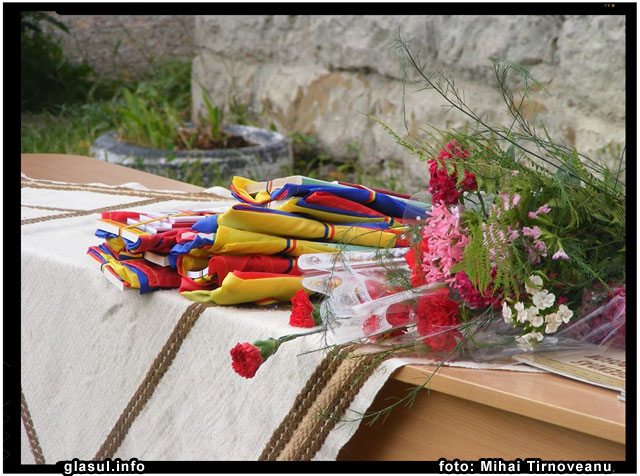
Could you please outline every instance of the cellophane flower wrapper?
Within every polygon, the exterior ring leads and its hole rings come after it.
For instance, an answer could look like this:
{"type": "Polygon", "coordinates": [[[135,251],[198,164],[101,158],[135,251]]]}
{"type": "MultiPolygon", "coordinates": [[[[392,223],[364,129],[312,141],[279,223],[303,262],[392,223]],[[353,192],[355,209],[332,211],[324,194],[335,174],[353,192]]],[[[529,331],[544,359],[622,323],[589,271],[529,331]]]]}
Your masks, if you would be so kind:
{"type": "Polygon", "coordinates": [[[432,363],[440,361],[460,361],[489,363],[493,361],[503,363],[511,357],[524,352],[541,352],[571,350],[612,346],[621,349],[625,348],[626,299],[624,295],[613,295],[603,291],[590,297],[597,305],[583,308],[587,315],[576,315],[568,322],[561,325],[554,334],[545,335],[541,340],[528,341],[522,339],[522,329],[506,322],[498,310],[489,310],[455,325],[421,325],[421,319],[429,320],[434,316],[421,312],[421,302],[431,299],[443,298],[452,305],[463,306],[462,302],[455,290],[440,282],[403,290],[394,289],[389,283],[388,272],[393,268],[408,271],[397,258],[406,248],[382,259],[380,254],[360,254],[352,256],[347,252],[341,256],[319,255],[307,255],[301,265],[306,273],[302,283],[325,296],[320,305],[321,316],[326,327],[325,342],[328,346],[350,343],[373,343],[382,347],[402,349],[397,355],[411,358],[412,363],[432,363]],[[315,271],[310,263],[316,263],[315,271]]]}

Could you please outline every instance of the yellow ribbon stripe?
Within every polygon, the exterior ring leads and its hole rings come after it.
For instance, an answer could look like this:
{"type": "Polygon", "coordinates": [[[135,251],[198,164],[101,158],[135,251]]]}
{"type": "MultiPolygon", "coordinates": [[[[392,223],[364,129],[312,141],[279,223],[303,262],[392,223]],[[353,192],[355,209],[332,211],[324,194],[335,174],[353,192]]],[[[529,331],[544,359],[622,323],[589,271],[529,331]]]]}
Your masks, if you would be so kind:
{"type": "Polygon", "coordinates": [[[282,253],[295,257],[309,253],[335,252],[336,248],[319,243],[303,240],[296,240],[236,229],[225,226],[219,224],[214,243],[207,251],[211,253],[244,255],[249,254],[255,254],[272,255],[282,253]]]}
{"type": "Polygon", "coordinates": [[[298,213],[310,216],[318,220],[330,223],[368,223],[383,222],[392,223],[392,226],[401,226],[393,218],[385,216],[375,217],[363,217],[353,216],[305,207],[298,206],[298,202],[302,199],[299,197],[294,197],[274,206],[270,204],[270,209],[291,213],[298,213]]]}
{"type": "Polygon", "coordinates": [[[245,208],[238,209],[234,206],[218,217],[218,224],[249,232],[298,238],[315,239],[360,246],[381,247],[393,247],[397,235],[384,231],[362,227],[334,225],[335,232],[332,237],[330,226],[316,220],[295,216],[249,210],[245,208]]]}

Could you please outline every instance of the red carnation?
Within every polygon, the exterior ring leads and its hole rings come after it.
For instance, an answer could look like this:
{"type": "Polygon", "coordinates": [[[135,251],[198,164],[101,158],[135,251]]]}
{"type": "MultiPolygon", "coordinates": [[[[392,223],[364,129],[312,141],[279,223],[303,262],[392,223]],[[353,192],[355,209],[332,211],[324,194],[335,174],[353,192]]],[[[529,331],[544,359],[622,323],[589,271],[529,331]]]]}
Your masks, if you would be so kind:
{"type": "MultiPolygon", "coordinates": [[[[491,305],[495,308],[499,307],[502,302],[501,295],[492,296],[493,292],[493,287],[489,286],[484,292],[480,292],[472,283],[467,274],[463,271],[460,272],[456,273],[452,286],[458,291],[463,301],[470,307],[476,309],[480,309],[491,305]]],[[[492,271],[492,277],[494,277],[495,273],[495,267],[492,271]]]]}
{"type": "Polygon", "coordinates": [[[302,288],[291,298],[292,308],[290,316],[289,324],[294,327],[310,328],[320,324],[320,320],[319,313],[311,302],[306,292],[302,288]]]}
{"type": "Polygon", "coordinates": [[[477,183],[474,174],[469,172],[465,170],[465,178],[460,184],[462,188],[466,191],[473,191],[477,189],[477,183]]]}
{"type": "Polygon", "coordinates": [[[388,295],[394,292],[393,288],[388,285],[379,282],[374,280],[366,280],[365,283],[366,288],[369,295],[372,300],[375,300],[388,295]]]}
{"type": "Polygon", "coordinates": [[[454,170],[450,176],[445,166],[445,162],[455,157],[459,159],[466,159],[470,154],[469,150],[459,148],[457,142],[454,138],[451,142],[447,143],[445,147],[436,158],[428,161],[430,165],[429,169],[430,175],[429,187],[428,191],[432,196],[432,203],[443,202],[448,205],[458,204],[460,190],[469,191],[477,190],[477,184],[474,174],[470,173],[465,170],[465,177],[462,181],[459,190],[457,184],[457,172],[454,170]]]}
{"type": "Polygon", "coordinates": [[[387,321],[391,326],[395,327],[399,327],[405,325],[409,322],[411,309],[410,305],[401,303],[397,303],[390,306],[387,311],[385,315],[387,321]]]}
{"type": "MultiPolygon", "coordinates": [[[[407,332],[406,328],[396,329],[381,333],[377,335],[371,335],[378,331],[379,327],[378,316],[372,315],[363,322],[363,333],[371,339],[375,341],[399,336],[407,332]]],[[[389,316],[387,313],[387,319],[389,322],[389,316]]],[[[407,314],[407,322],[408,320],[408,312],[407,314]]]]}
{"type": "Polygon", "coordinates": [[[449,297],[449,290],[446,288],[440,288],[436,292],[425,295],[419,300],[417,308],[417,329],[419,334],[425,337],[421,340],[434,351],[443,351],[448,352],[453,350],[457,346],[456,337],[462,338],[462,334],[455,328],[460,324],[459,315],[459,308],[458,303],[449,297]]]}
{"type": "MultiPolygon", "coordinates": [[[[390,306],[385,314],[385,318],[390,325],[394,327],[403,326],[409,322],[410,306],[402,303],[397,303],[390,306]]],[[[375,300],[395,293],[403,289],[395,289],[392,287],[374,280],[366,280],[365,283],[367,291],[372,300],[375,300]]],[[[364,333],[369,334],[378,329],[377,320],[371,321],[377,317],[371,316],[363,325],[364,333]],[[370,332],[365,329],[370,327],[370,332]],[[375,328],[370,326],[374,326],[375,321],[375,328]]]]}
{"type": "Polygon", "coordinates": [[[363,331],[365,335],[369,335],[374,333],[379,330],[378,317],[375,315],[370,315],[363,323],[363,331]]]}
{"type": "Polygon", "coordinates": [[[232,366],[233,370],[243,377],[252,379],[263,361],[260,349],[246,341],[245,343],[238,343],[230,352],[232,359],[232,366]]]}
{"type": "Polygon", "coordinates": [[[417,249],[412,246],[404,257],[411,271],[411,275],[410,280],[413,287],[418,287],[427,284],[422,267],[423,265],[423,254],[429,251],[428,243],[426,239],[422,239],[419,243],[417,249]]]}

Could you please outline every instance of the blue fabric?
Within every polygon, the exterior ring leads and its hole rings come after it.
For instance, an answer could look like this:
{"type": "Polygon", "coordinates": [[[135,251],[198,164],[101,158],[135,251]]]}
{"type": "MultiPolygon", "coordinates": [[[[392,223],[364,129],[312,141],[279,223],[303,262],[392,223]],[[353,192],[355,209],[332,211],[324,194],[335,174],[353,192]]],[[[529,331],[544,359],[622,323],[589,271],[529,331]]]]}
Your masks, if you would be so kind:
{"type": "Polygon", "coordinates": [[[118,257],[114,255],[114,254],[110,248],[104,244],[101,244],[100,246],[99,244],[99,248],[107,254],[115,259],[118,259],[118,257]]]}
{"type": "Polygon", "coordinates": [[[94,250],[93,249],[89,249],[88,252],[90,254],[98,259],[101,263],[101,265],[102,265],[107,262],[104,258],[104,257],[94,250]]]}
{"type": "MultiPolygon", "coordinates": [[[[117,238],[119,235],[103,230],[97,229],[94,235],[105,240],[109,238],[117,238]]],[[[135,248],[141,244],[141,240],[137,240],[135,243],[123,237],[121,237],[125,244],[127,251],[131,252],[135,252],[135,248]]]]}
{"type": "Polygon", "coordinates": [[[172,268],[177,269],[177,259],[180,255],[189,253],[191,250],[196,249],[204,248],[210,246],[214,244],[213,240],[206,239],[196,235],[194,240],[185,241],[177,244],[173,246],[168,256],[170,265],[172,268]]]}
{"type": "Polygon", "coordinates": [[[273,191],[270,195],[273,200],[281,200],[295,196],[305,197],[315,192],[327,192],[339,197],[363,204],[379,212],[391,217],[402,218],[407,211],[415,216],[420,215],[424,215],[424,210],[408,204],[403,201],[379,192],[375,192],[363,189],[312,185],[300,185],[286,184],[286,185],[273,191]]]}
{"type": "MultiPolygon", "coordinates": [[[[299,201],[296,204],[297,207],[306,208],[326,212],[338,214],[346,216],[360,217],[365,218],[384,218],[377,215],[371,214],[365,214],[352,211],[348,211],[340,208],[334,208],[320,205],[316,204],[310,204],[306,202],[305,197],[301,197],[299,201]]],[[[392,224],[394,223],[393,218],[390,217],[391,223],[392,224]]]]}
{"type": "Polygon", "coordinates": [[[217,221],[218,215],[212,215],[196,222],[191,228],[199,232],[206,233],[216,233],[218,226],[217,221]]]}
{"type": "Polygon", "coordinates": [[[95,233],[95,236],[106,240],[108,238],[117,238],[118,236],[119,235],[115,234],[99,229],[97,229],[95,233]]]}
{"type": "Polygon", "coordinates": [[[386,230],[390,228],[389,223],[385,222],[359,222],[355,223],[337,223],[333,225],[340,226],[350,227],[369,228],[382,230],[386,230]]]}
{"type": "Polygon", "coordinates": [[[127,263],[123,262],[121,264],[126,267],[135,272],[138,278],[140,286],[140,294],[148,293],[155,290],[155,288],[150,288],[148,283],[148,279],[145,273],[141,270],[135,267],[127,265],[127,263]]]}

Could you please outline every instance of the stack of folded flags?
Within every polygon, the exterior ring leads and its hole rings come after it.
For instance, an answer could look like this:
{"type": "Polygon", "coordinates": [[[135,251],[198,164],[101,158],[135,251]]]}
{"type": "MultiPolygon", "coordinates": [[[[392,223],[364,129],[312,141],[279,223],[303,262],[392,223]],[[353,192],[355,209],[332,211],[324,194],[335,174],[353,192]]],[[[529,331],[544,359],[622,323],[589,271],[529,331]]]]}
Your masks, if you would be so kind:
{"type": "Polygon", "coordinates": [[[121,211],[103,213],[96,235],[105,241],[100,245],[90,247],[87,254],[99,262],[104,273],[113,283],[124,289],[138,289],[143,293],[158,289],[177,288],[181,294],[191,300],[228,305],[247,303],[265,305],[289,301],[302,286],[302,276],[296,264],[298,256],[306,254],[407,246],[408,240],[404,235],[404,217],[416,218],[424,215],[425,207],[398,195],[354,185],[320,181],[296,176],[260,183],[236,176],[232,179],[231,192],[239,202],[222,213],[204,210],[150,213],[141,213],[121,211]]]}

